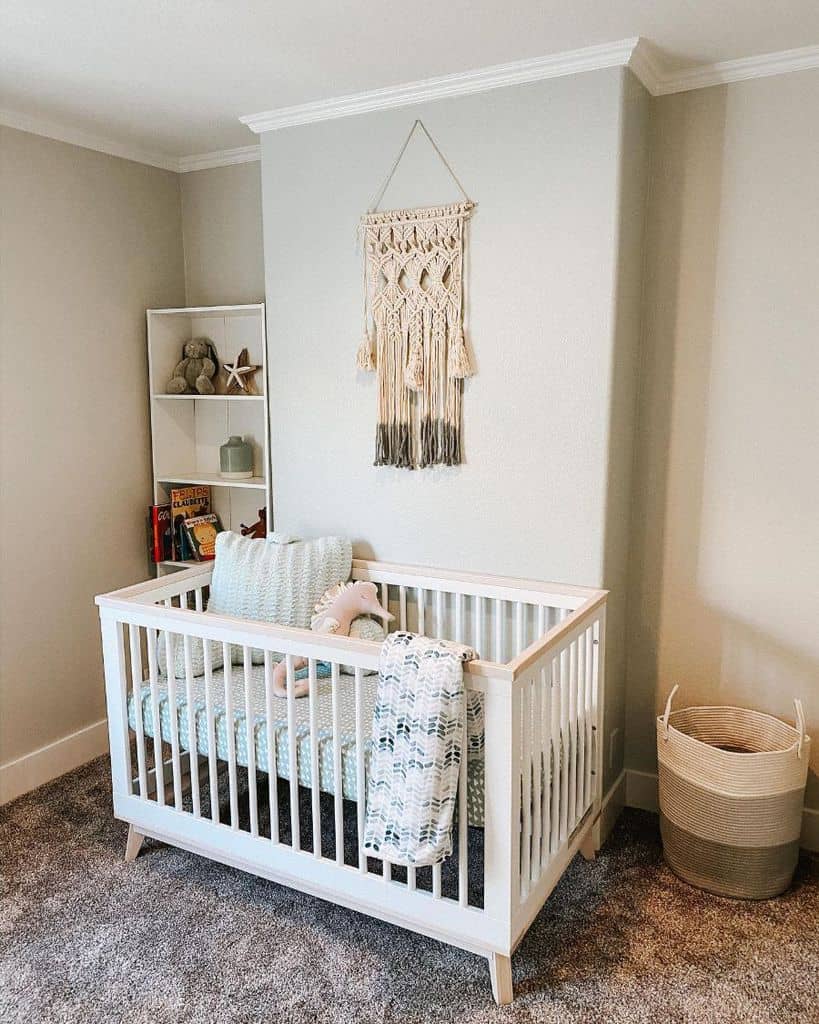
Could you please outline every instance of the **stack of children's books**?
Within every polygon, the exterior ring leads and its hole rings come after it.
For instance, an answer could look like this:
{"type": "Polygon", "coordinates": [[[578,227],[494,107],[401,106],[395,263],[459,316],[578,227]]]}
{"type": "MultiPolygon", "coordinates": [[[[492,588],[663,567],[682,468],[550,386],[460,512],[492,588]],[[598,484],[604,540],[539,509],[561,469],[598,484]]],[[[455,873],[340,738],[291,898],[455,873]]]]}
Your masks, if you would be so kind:
{"type": "Polygon", "coordinates": [[[188,486],[170,489],[169,503],[149,506],[149,526],[151,557],[153,562],[174,561],[206,561],[215,558],[215,540],[222,527],[218,515],[211,511],[211,495],[209,486],[188,486]]]}

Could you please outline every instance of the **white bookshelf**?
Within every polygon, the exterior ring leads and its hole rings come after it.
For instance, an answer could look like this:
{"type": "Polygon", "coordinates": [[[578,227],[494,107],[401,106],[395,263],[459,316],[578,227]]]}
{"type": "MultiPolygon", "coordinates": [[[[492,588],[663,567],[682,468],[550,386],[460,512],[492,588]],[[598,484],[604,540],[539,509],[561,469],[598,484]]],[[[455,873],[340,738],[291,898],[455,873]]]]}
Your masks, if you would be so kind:
{"type": "MultiPolygon", "coordinates": [[[[249,525],[258,519],[258,509],[266,508],[268,528],[272,530],[267,362],[264,304],[147,310],[147,325],[154,504],[167,502],[174,486],[210,485],[212,508],[218,514],[224,527],[238,532],[242,523],[249,525]],[[219,372],[214,381],[216,395],[168,395],[165,390],[175,365],[181,360],[184,342],[197,337],[208,337],[217,353],[219,372]],[[240,480],[225,480],[219,474],[219,447],[233,434],[241,435],[252,444],[254,455],[254,477],[240,480]],[[232,363],[242,348],[247,348],[250,362],[261,367],[253,377],[254,395],[225,395],[227,375],[222,369],[224,362],[232,363]]],[[[158,573],[190,565],[184,562],[160,562],[158,573]]]]}

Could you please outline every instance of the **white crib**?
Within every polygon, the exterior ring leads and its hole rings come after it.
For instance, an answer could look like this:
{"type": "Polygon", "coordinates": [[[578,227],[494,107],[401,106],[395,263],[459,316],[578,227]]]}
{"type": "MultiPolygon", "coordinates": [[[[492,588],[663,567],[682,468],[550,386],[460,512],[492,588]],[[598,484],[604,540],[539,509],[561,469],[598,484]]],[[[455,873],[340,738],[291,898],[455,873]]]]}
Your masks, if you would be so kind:
{"type": "Polygon", "coordinates": [[[511,956],[576,851],[590,859],[599,847],[606,591],[355,560],[352,578],[374,581],[401,628],[472,644],[483,657],[464,666],[467,689],[484,695],[484,724],[482,754],[483,785],[482,830],[471,827],[466,798],[474,764],[461,759],[454,855],[442,866],[403,870],[365,858],[357,839],[363,834],[364,800],[345,800],[345,793],[362,794],[368,764],[369,706],[380,645],[204,612],[212,568],[205,565],[98,597],[102,629],[115,815],[130,824],[125,859],[134,859],[146,835],[488,957],[494,998],[501,1004],[512,1002],[511,956]],[[223,644],[225,667],[220,674],[212,667],[212,644],[204,643],[204,678],[194,680],[191,655],[193,637],[223,644]],[[178,643],[184,647],[185,678],[161,676],[156,651],[161,643],[171,666],[178,643]],[[293,695],[294,658],[308,658],[311,694],[297,702],[293,695]],[[286,658],[289,696],[274,697],[271,684],[275,655],[286,658]],[[317,663],[331,663],[323,727],[317,663]],[[242,663],[230,666],[230,645],[239,645],[242,663]],[[253,666],[253,652],[263,652],[262,667],[253,666]]]}

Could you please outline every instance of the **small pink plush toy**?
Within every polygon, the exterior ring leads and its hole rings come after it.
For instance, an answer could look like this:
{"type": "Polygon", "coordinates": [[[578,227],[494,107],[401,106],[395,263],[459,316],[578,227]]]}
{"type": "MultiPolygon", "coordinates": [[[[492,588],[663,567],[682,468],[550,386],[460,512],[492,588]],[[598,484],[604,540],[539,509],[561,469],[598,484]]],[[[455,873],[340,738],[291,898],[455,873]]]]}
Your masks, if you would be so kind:
{"type": "MultiPolygon", "coordinates": [[[[329,588],[316,604],[310,628],[315,632],[349,636],[352,622],[360,616],[375,615],[386,623],[395,617],[379,603],[377,586],[370,582],[359,581],[336,584],[329,588]]],[[[272,688],[275,696],[287,697],[286,661],[282,660],[274,668],[272,688]]],[[[301,679],[294,686],[294,697],[304,697],[309,692],[309,680],[301,679]]],[[[307,659],[298,658],[293,661],[294,670],[298,671],[308,664],[307,659]]]]}

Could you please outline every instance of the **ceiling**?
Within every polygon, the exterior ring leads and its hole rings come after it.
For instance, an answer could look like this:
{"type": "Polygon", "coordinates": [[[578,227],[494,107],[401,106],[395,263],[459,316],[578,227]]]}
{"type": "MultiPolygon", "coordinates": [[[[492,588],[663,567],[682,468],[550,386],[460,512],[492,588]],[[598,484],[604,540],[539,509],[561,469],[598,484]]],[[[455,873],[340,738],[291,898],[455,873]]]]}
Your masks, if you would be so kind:
{"type": "Polygon", "coordinates": [[[0,111],[44,121],[173,158],[252,144],[256,137],[237,120],[241,115],[634,37],[643,36],[656,46],[666,68],[671,70],[819,44],[819,4],[814,0],[748,4],[748,0],[487,0],[380,0],[307,0],[301,4],[261,0],[2,0],[0,7],[0,111]]]}

